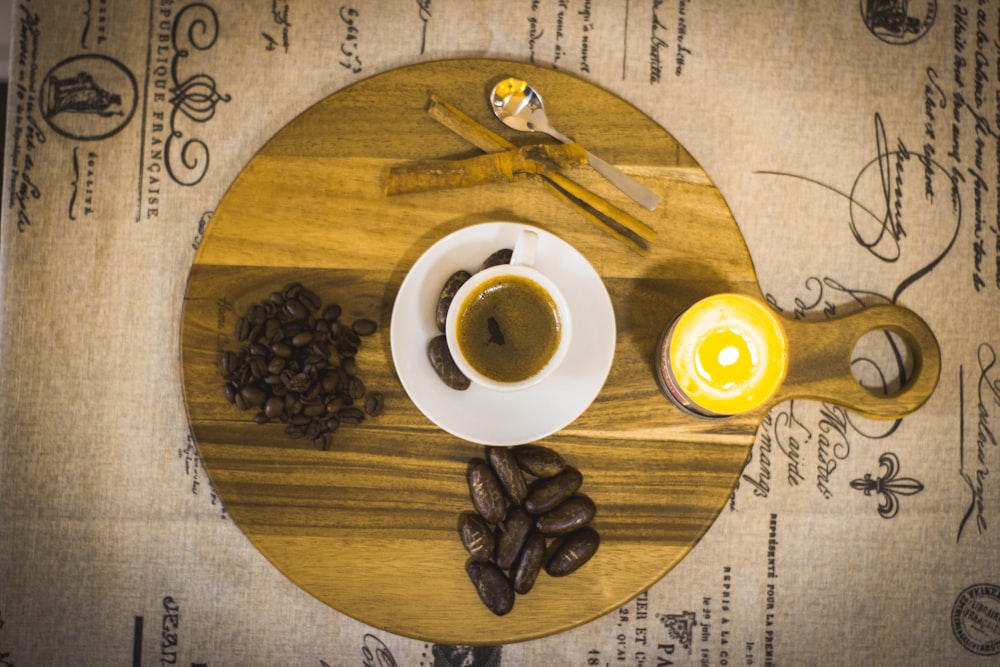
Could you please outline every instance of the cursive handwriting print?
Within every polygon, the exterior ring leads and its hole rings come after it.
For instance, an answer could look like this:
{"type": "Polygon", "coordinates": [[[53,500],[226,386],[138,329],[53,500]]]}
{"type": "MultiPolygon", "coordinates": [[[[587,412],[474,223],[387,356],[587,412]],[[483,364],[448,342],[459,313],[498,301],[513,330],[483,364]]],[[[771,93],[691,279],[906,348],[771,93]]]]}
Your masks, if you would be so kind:
{"type": "Polygon", "coordinates": [[[962,201],[958,186],[962,179],[923,152],[913,152],[899,136],[891,145],[882,115],[876,113],[874,117],[874,156],[860,168],[849,187],[841,188],[804,175],[761,169],[756,174],[796,179],[813,185],[840,201],[841,217],[854,242],[877,262],[899,266],[897,283],[890,292],[889,301],[895,303],[903,292],[939,265],[955,245],[962,222],[962,201]]]}
{"type": "Polygon", "coordinates": [[[992,344],[983,342],[977,347],[977,372],[975,376],[975,428],[966,430],[964,396],[964,367],[959,368],[959,389],[961,418],[960,451],[960,474],[968,489],[969,499],[967,508],[959,524],[956,541],[960,542],[968,529],[973,528],[977,534],[982,535],[989,529],[989,509],[996,506],[997,483],[990,483],[991,465],[995,466],[999,463],[998,458],[997,423],[1000,419],[1000,369],[996,350],[992,344]]]}

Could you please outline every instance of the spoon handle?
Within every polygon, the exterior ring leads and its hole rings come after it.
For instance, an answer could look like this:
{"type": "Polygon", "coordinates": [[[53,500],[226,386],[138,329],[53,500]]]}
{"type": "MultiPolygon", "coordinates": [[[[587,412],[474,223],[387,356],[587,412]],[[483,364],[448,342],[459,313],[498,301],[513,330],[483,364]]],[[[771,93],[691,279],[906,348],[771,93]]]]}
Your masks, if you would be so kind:
{"type": "Polygon", "coordinates": [[[650,211],[655,210],[659,202],[659,197],[647,188],[619,170],[614,166],[602,160],[588,151],[588,163],[597,171],[620,190],[629,196],[639,204],[650,211]]]}
{"type": "MultiPolygon", "coordinates": [[[[599,158],[587,150],[588,163],[597,171],[620,190],[646,209],[655,210],[659,202],[659,197],[647,188],[619,170],[619,169],[599,158]]],[[[549,135],[563,143],[574,143],[573,140],[549,126],[545,130],[549,135]]]]}

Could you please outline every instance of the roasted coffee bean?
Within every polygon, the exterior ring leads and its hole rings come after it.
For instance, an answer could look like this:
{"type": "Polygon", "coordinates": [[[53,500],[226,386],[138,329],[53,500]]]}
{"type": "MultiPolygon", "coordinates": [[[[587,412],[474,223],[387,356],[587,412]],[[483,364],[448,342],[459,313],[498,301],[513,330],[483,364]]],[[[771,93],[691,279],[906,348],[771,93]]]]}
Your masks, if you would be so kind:
{"type": "Polygon", "coordinates": [[[239,360],[236,354],[231,351],[227,351],[223,354],[222,361],[222,369],[225,374],[228,375],[237,369],[239,360]]]}
{"type": "Polygon", "coordinates": [[[258,341],[263,339],[264,333],[264,328],[263,324],[254,324],[250,330],[247,337],[251,341],[258,341]]]}
{"type": "Polygon", "coordinates": [[[369,336],[375,333],[377,329],[377,324],[374,320],[368,319],[357,319],[352,325],[353,332],[360,336],[369,336]]]}
{"type": "Polygon", "coordinates": [[[327,412],[330,414],[335,414],[345,406],[345,401],[343,396],[334,396],[327,399],[326,404],[327,412]]]}
{"type": "Polygon", "coordinates": [[[596,506],[590,498],[582,494],[578,494],[569,498],[547,512],[537,517],[535,524],[537,530],[546,536],[558,536],[570,533],[589,524],[596,514],[596,506]]]}
{"type": "Polygon", "coordinates": [[[486,461],[480,458],[475,458],[470,461],[467,472],[467,480],[471,498],[475,508],[484,519],[491,524],[496,524],[502,520],[507,510],[507,502],[501,485],[492,469],[486,461]]]}
{"type": "Polygon", "coordinates": [[[527,511],[533,514],[541,514],[553,509],[576,492],[582,484],[583,478],[581,473],[575,468],[567,466],[564,471],[553,477],[538,479],[530,486],[524,504],[527,511]]]}
{"type": "Polygon", "coordinates": [[[278,375],[284,370],[287,361],[282,357],[274,356],[269,362],[267,368],[269,374],[278,375]]]}
{"type": "Polygon", "coordinates": [[[251,326],[249,322],[245,317],[242,317],[237,320],[235,327],[234,334],[235,339],[241,342],[247,340],[251,326]]]}
{"type": "Polygon", "coordinates": [[[445,336],[442,334],[431,339],[428,345],[428,356],[431,364],[436,373],[448,387],[461,391],[469,388],[471,382],[457,367],[448,348],[445,336]]]}
{"type": "Polygon", "coordinates": [[[250,369],[252,377],[256,380],[263,379],[268,373],[268,366],[264,358],[260,357],[254,357],[250,362],[250,369]]]}
{"type": "Polygon", "coordinates": [[[555,450],[539,445],[528,444],[513,447],[512,451],[520,467],[526,472],[537,477],[549,478],[559,474],[567,467],[564,460],[555,450]]]}
{"type": "Polygon", "coordinates": [[[289,389],[296,392],[301,393],[308,391],[312,384],[310,376],[303,372],[301,372],[294,375],[290,376],[286,383],[289,389]]]}
{"type": "Polygon", "coordinates": [[[360,424],[365,418],[364,412],[359,408],[351,406],[352,407],[345,407],[338,411],[337,415],[342,423],[351,424],[360,424]]]}
{"type": "Polygon", "coordinates": [[[280,418],[285,409],[285,403],[283,399],[274,396],[268,398],[264,405],[264,412],[268,418],[273,419],[280,418]]]}
{"type": "Polygon", "coordinates": [[[546,572],[551,576],[558,577],[570,574],[578,569],[590,559],[598,549],[600,542],[600,537],[596,530],[588,526],[567,535],[555,548],[545,565],[546,572]]]}
{"type": "Polygon", "coordinates": [[[445,283],[441,291],[437,304],[435,314],[436,324],[439,331],[443,333],[445,330],[445,323],[447,318],[447,314],[455,295],[461,287],[472,275],[466,270],[459,270],[452,274],[445,283]]]}
{"type": "Polygon", "coordinates": [[[479,269],[482,270],[496,266],[510,263],[512,256],[512,249],[508,248],[503,248],[493,253],[484,260],[479,269]]]}
{"type": "Polygon", "coordinates": [[[332,393],[336,390],[338,381],[338,375],[336,371],[328,371],[323,374],[320,383],[323,390],[328,393],[332,393]]]}
{"type": "Polygon", "coordinates": [[[312,331],[302,331],[292,336],[291,344],[296,347],[303,347],[309,344],[313,341],[314,335],[312,331]]]}
{"type": "Polygon", "coordinates": [[[227,383],[224,387],[224,395],[227,401],[234,404],[236,402],[237,392],[237,388],[230,383],[227,383]]]}
{"type": "Polygon", "coordinates": [[[265,391],[254,385],[246,385],[240,389],[239,395],[245,400],[247,405],[251,407],[259,407],[263,406],[268,397],[265,391]]]}
{"type": "Polygon", "coordinates": [[[384,396],[379,392],[373,392],[368,394],[365,401],[365,412],[371,416],[377,416],[382,413],[384,404],[384,396]]]}
{"type": "Polygon", "coordinates": [[[302,413],[311,417],[318,417],[327,413],[326,405],[322,403],[315,403],[304,406],[302,413]]]}
{"type": "Polygon", "coordinates": [[[462,543],[474,560],[482,562],[490,561],[493,557],[495,544],[494,530],[480,515],[470,512],[466,512],[460,515],[459,524],[459,532],[462,543]]]}
{"type": "Polygon", "coordinates": [[[322,317],[328,322],[332,323],[338,320],[342,312],[341,307],[337,304],[334,303],[329,305],[324,309],[322,317]]]}
{"type": "Polygon", "coordinates": [[[481,600],[492,613],[499,616],[509,613],[513,607],[515,599],[515,593],[510,581],[500,568],[493,563],[487,562],[481,562],[470,559],[466,566],[466,571],[476,590],[481,600]]]}
{"type": "Polygon", "coordinates": [[[356,374],[357,367],[356,358],[352,357],[344,358],[341,364],[343,371],[347,376],[352,377],[356,374]]]}
{"type": "Polygon", "coordinates": [[[286,301],[283,307],[286,314],[294,320],[304,320],[308,315],[308,310],[302,302],[295,298],[291,298],[286,301]]]}
{"type": "Polygon", "coordinates": [[[509,447],[491,446],[486,448],[487,458],[511,501],[518,506],[523,502],[527,493],[527,484],[523,474],[517,463],[513,453],[509,447]]]}
{"type": "Polygon", "coordinates": [[[545,561],[546,547],[545,537],[537,532],[531,532],[526,539],[525,543],[511,571],[511,579],[515,593],[526,594],[531,590],[545,561]]]}
{"type": "Polygon", "coordinates": [[[321,300],[315,293],[310,290],[303,288],[296,297],[311,311],[315,311],[321,306],[321,300]]]}
{"type": "Polygon", "coordinates": [[[348,392],[351,398],[355,400],[358,400],[364,397],[366,393],[366,389],[362,380],[357,377],[351,377],[348,383],[348,392]]]}
{"type": "Polygon", "coordinates": [[[270,420],[265,413],[262,411],[255,416],[253,421],[258,424],[268,423],[270,420]]]}
{"type": "Polygon", "coordinates": [[[502,569],[507,570],[512,567],[525,542],[528,535],[532,528],[532,518],[519,506],[510,511],[507,517],[498,527],[498,531],[496,555],[496,564],[502,569]]]}
{"type": "Polygon", "coordinates": [[[278,357],[287,358],[292,355],[292,349],[290,345],[284,342],[279,341],[272,344],[271,347],[271,352],[278,357]]]}

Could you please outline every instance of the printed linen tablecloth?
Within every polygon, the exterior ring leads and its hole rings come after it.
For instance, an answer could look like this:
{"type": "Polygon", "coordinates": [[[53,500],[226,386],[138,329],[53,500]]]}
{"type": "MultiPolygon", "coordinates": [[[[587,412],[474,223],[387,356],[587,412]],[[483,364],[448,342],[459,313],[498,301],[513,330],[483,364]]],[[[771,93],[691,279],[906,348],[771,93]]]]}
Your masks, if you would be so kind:
{"type": "MultiPolygon", "coordinates": [[[[744,5],[713,0],[522,0],[470,3],[453,0],[255,1],[18,0],[14,5],[0,259],[0,665],[124,664],[243,665],[988,665],[1000,657],[1000,365],[1000,6],[982,0],[826,3],[822,8],[777,0],[744,5]],[[244,166],[269,138],[309,106],[355,82],[403,65],[461,57],[505,59],[550,67],[595,83],[632,103],[677,138],[714,180],[739,224],[767,299],[785,317],[823,320],[884,301],[905,305],[927,321],[941,345],[939,386],[924,407],[898,421],[867,420],[832,404],[799,400],[775,406],[760,425],[749,462],[727,506],[691,554],[658,583],[610,614],[557,635],[499,646],[446,646],[395,635],[340,614],[290,582],[249,543],[214,492],[189,430],[178,359],[181,314],[188,271],[218,202],[244,166]]],[[[851,364],[860,383],[889,392],[907,379],[906,355],[898,340],[878,332],[860,341],[851,364]]]]}

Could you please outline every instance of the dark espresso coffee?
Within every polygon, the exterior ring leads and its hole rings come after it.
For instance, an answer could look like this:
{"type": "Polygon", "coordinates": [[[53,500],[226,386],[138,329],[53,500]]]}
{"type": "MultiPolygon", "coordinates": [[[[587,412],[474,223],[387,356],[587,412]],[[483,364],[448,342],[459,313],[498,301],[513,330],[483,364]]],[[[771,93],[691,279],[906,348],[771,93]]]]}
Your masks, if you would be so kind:
{"type": "Polygon", "coordinates": [[[461,304],[457,324],[457,341],[462,354],[473,368],[484,376],[496,382],[515,383],[528,379],[543,369],[558,349],[562,331],[556,304],[546,290],[529,278],[507,275],[487,280],[461,304]]]}

